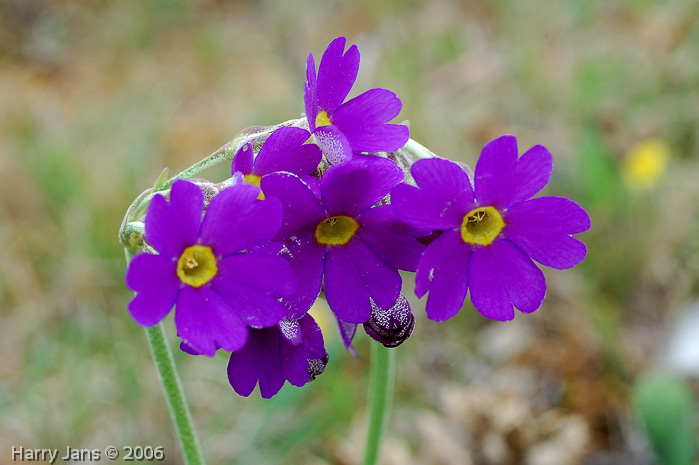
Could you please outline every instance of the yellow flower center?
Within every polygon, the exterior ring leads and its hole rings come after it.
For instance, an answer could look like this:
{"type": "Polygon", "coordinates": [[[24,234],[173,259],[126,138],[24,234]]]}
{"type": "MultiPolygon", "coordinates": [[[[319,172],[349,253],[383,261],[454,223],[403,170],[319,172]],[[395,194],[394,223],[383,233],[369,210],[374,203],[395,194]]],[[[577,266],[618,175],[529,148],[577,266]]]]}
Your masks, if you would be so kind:
{"type": "MultiPolygon", "coordinates": [[[[260,187],[261,177],[257,175],[253,174],[245,174],[244,177],[244,182],[250,185],[254,185],[258,187],[260,187]]],[[[263,193],[260,188],[260,191],[258,195],[258,199],[260,200],[264,200],[265,198],[264,193],[263,193]]]]}
{"type": "Polygon", "coordinates": [[[480,207],[473,210],[464,216],[461,228],[461,236],[463,241],[471,244],[488,245],[496,239],[505,225],[501,215],[495,208],[489,206],[487,207],[480,207]]]}
{"type": "Polygon", "coordinates": [[[217,261],[210,247],[199,245],[195,245],[185,249],[178,261],[177,268],[177,275],[183,283],[197,288],[209,282],[218,273],[217,261]]]}
{"type": "Polygon", "coordinates": [[[332,122],[329,116],[325,110],[324,110],[320,112],[319,112],[316,117],[315,122],[316,127],[318,127],[327,126],[332,124],[332,122]]]}
{"type": "Polygon", "coordinates": [[[342,215],[327,218],[319,223],[315,230],[315,235],[316,239],[319,244],[336,245],[346,245],[359,228],[358,224],[353,218],[342,215]]]}

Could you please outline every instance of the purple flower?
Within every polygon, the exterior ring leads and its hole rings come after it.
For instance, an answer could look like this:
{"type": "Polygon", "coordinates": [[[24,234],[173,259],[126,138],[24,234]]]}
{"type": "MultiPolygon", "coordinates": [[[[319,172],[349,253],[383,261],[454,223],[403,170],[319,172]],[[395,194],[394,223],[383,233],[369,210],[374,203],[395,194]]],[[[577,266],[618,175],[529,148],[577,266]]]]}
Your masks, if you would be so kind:
{"type": "Polygon", "coordinates": [[[299,321],[283,320],[277,325],[268,328],[251,329],[245,346],[231,354],[228,366],[228,375],[230,384],[239,395],[249,396],[258,382],[262,397],[270,398],[276,394],[287,380],[294,386],[302,386],[324,371],[328,358],[320,328],[310,315],[306,314],[299,321]]]}
{"type": "Polygon", "coordinates": [[[161,195],[156,195],[151,202],[145,220],[146,240],[159,254],[141,253],[133,258],[126,273],[126,284],[137,293],[129,305],[129,312],[142,327],[158,324],[176,304],[175,322],[179,336],[190,346],[200,353],[212,356],[219,347],[229,351],[237,350],[245,344],[248,332],[246,326],[265,327],[276,325],[285,315],[284,307],[278,302],[278,295],[288,295],[296,290],[296,277],[286,261],[278,257],[249,251],[254,247],[268,242],[280,229],[282,209],[278,199],[256,200],[259,188],[247,185],[228,187],[212,199],[202,220],[204,200],[201,190],[193,183],[181,180],[173,183],[169,202],[161,195]]]}
{"type": "Polygon", "coordinates": [[[326,157],[331,164],[339,164],[352,159],[353,153],[364,152],[390,152],[401,148],[409,139],[409,129],[406,125],[386,124],[400,113],[402,103],[393,92],[378,88],[372,89],[344,103],[356,79],[359,67],[360,55],[356,45],[352,45],[345,53],[346,37],[338,37],[330,43],[323,55],[317,74],[313,55],[309,54],[307,62],[307,79],[304,90],[305,109],[310,129],[315,136],[326,157]]]}
{"type": "Polygon", "coordinates": [[[351,323],[364,323],[371,318],[371,298],[382,308],[390,307],[398,297],[402,282],[398,269],[414,271],[424,247],[415,239],[426,233],[405,224],[397,218],[390,205],[375,206],[403,179],[403,172],[394,162],[380,157],[361,155],[351,162],[334,167],[325,173],[320,182],[320,198],[298,177],[288,173],[275,173],[262,178],[262,187],[267,196],[281,199],[284,211],[282,226],[275,240],[284,241],[284,251],[298,276],[303,277],[294,296],[282,299],[303,314],[317,297],[323,284],[328,304],[339,320],[351,323]]]}
{"type": "Polygon", "coordinates": [[[570,236],[590,229],[590,218],[581,207],[569,199],[557,197],[543,197],[527,200],[548,184],[553,168],[551,155],[544,146],[534,146],[519,158],[515,136],[503,136],[488,143],[483,149],[476,167],[473,188],[466,172],[455,163],[442,159],[420,160],[413,165],[411,172],[419,188],[404,184],[397,186],[391,193],[392,204],[399,218],[412,226],[445,231],[428,246],[418,266],[415,292],[419,298],[430,292],[426,307],[428,317],[441,322],[455,315],[461,307],[469,289],[474,306],[486,317],[502,321],[514,319],[513,306],[527,314],[540,308],[546,292],[544,275],[531,259],[559,270],[572,267],[584,260],[587,250],[584,244],[570,236]]]}
{"type": "Polygon", "coordinates": [[[246,183],[259,186],[261,177],[268,174],[279,171],[290,172],[299,176],[307,176],[318,167],[322,157],[320,149],[314,144],[304,144],[312,135],[304,129],[293,127],[281,127],[273,132],[263,144],[255,158],[252,143],[245,143],[236,153],[232,162],[232,174],[239,172],[243,174],[246,183]]]}

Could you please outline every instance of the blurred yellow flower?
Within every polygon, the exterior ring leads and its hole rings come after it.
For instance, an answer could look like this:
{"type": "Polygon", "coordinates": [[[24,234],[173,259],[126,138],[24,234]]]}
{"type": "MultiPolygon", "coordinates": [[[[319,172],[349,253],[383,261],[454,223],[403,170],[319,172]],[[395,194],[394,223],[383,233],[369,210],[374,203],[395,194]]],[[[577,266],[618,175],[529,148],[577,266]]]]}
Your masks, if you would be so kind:
{"type": "Polygon", "coordinates": [[[625,182],[630,188],[646,190],[654,188],[665,173],[667,163],[670,156],[670,147],[664,140],[658,139],[647,139],[635,145],[629,150],[624,158],[622,166],[622,175],[625,182]]]}

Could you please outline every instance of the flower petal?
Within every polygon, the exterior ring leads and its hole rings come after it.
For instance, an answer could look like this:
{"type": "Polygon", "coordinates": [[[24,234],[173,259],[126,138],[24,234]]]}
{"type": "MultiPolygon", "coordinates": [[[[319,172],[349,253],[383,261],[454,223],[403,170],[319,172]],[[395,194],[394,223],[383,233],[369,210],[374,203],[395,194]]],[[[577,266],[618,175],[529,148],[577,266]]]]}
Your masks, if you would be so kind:
{"type": "Polygon", "coordinates": [[[329,216],[339,215],[341,214],[355,217],[381,200],[390,192],[392,188],[402,180],[404,176],[403,172],[393,161],[378,157],[371,157],[370,163],[362,158],[332,168],[325,173],[321,180],[321,197],[329,216]]]}
{"type": "Polygon", "coordinates": [[[314,129],[314,135],[318,144],[330,165],[338,165],[346,162],[352,159],[352,148],[346,137],[339,128],[333,125],[327,125],[314,129]]]}
{"type": "Polygon", "coordinates": [[[227,369],[229,381],[235,392],[242,396],[250,396],[259,380],[262,387],[264,378],[265,393],[273,395],[283,386],[284,382],[281,366],[281,360],[275,343],[279,343],[279,332],[276,327],[260,329],[250,329],[248,339],[244,347],[232,353],[229,362],[227,369]]]}
{"type": "Polygon", "coordinates": [[[196,288],[189,286],[185,286],[180,293],[175,314],[175,321],[178,336],[196,351],[208,356],[213,356],[219,347],[227,351],[234,351],[239,349],[245,344],[248,332],[246,326],[236,314],[221,298],[217,293],[207,286],[196,288]]]}
{"type": "Polygon", "coordinates": [[[488,246],[482,247],[475,247],[471,262],[469,283],[471,291],[471,300],[478,311],[485,316],[494,320],[507,321],[514,318],[513,304],[521,311],[525,313],[533,312],[539,308],[545,296],[546,288],[544,276],[541,271],[522,250],[506,239],[498,239],[488,246]]]}
{"type": "Polygon", "coordinates": [[[575,202],[569,199],[561,197],[539,197],[515,205],[506,210],[504,218],[508,229],[515,226],[530,229],[567,234],[574,234],[584,232],[590,229],[590,219],[587,213],[575,202]]]}
{"type": "Polygon", "coordinates": [[[298,177],[289,173],[276,173],[265,176],[261,181],[261,186],[267,197],[276,197],[282,202],[283,216],[282,224],[276,238],[280,240],[285,240],[294,235],[299,235],[305,231],[314,231],[317,224],[326,217],[326,213],[319,200],[307,184],[298,177]]]}
{"type": "Polygon", "coordinates": [[[403,147],[409,138],[409,128],[402,124],[385,124],[398,115],[402,107],[402,103],[395,93],[385,89],[375,88],[363,93],[339,106],[332,115],[331,119],[334,125],[338,127],[347,138],[354,152],[391,152],[403,147]]]}
{"type": "Polygon", "coordinates": [[[145,220],[146,239],[158,253],[171,257],[179,257],[183,250],[197,242],[200,227],[204,201],[203,195],[199,187],[189,181],[179,180],[173,184],[170,194],[170,202],[166,201],[162,195],[157,195],[151,200],[145,220]]]}
{"type": "Polygon", "coordinates": [[[256,186],[248,185],[235,185],[227,188],[213,198],[209,206],[201,228],[201,240],[203,244],[211,246],[217,256],[224,256],[265,243],[276,235],[281,225],[282,211],[281,202],[276,198],[270,198],[260,201],[256,200],[259,190],[256,186]]]}
{"type": "Polygon", "coordinates": [[[385,205],[367,209],[356,218],[361,226],[357,232],[358,237],[370,247],[372,251],[389,264],[398,269],[409,271],[415,271],[425,247],[417,241],[418,237],[426,236],[430,232],[414,228],[399,220],[395,213],[390,205],[385,205]]]}
{"type": "Polygon", "coordinates": [[[314,58],[312,53],[310,53],[307,58],[306,71],[307,78],[304,84],[304,98],[305,110],[310,130],[312,132],[316,130],[315,120],[320,110],[317,101],[317,76],[314,58]]]}
{"type": "Polygon", "coordinates": [[[297,319],[306,314],[317,298],[321,291],[323,279],[324,259],[327,247],[317,243],[314,236],[309,233],[296,239],[285,242],[279,257],[285,258],[298,278],[298,287],[295,293],[285,296],[281,300],[287,311],[286,317],[290,319],[297,319]]]}
{"type": "Polygon", "coordinates": [[[518,246],[532,258],[543,265],[559,269],[570,268],[582,262],[588,252],[584,244],[569,234],[587,231],[590,226],[590,219],[586,212],[577,204],[569,199],[557,197],[542,197],[522,202],[508,209],[505,217],[506,227],[503,231],[504,235],[518,246]]]}
{"type": "Polygon", "coordinates": [[[281,127],[273,132],[264,143],[257,156],[254,163],[254,173],[261,176],[280,171],[290,172],[299,176],[310,174],[318,167],[322,157],[320,148],[314,144],[304,144],[312,135],[303,128],[291,127],[281,127]]]}
{"type": "Polygon", "coordinates": [[[273,326],[286,316],[286,308],[279,302],[278,294],[287,294],[296,287],[296,279],[288,263],[281,258],[260,253],[248,253],[227,257],[219,261],[219,274],[212,282],[212,286],[221,297],[233,310],[247,326],[259,328],[273,326]]]}
{"type": "Polygon", "coordinates": [[[418,297],[422,297],[429,289],[429,294],[426,306],[427,317],[435,321],[444,321],[456,315],[462,307],[467,294],[469,279],[469,263],[472,251],[471,247],[462,241],[460,235],[457,231],[447,231],[428,246],[420,261],[417,271],[415,292],[418,297]]]}
{"type": "Polygon", "coordinates": [[[345,53],[346,37],[338,37],[329,44],[321,59],[318,71],[317,82],[317,98],[320,109],[331,113],[343,102],[349,93],[357,77],[360,61],[360,54],[356,45],[352,45],[345,53]]]}
{"type": "Polygon", "coordinates": [[[129,311],[134,320],[142,326],[150,327],[160,322],[170,311],[174,305],[180,289],[180,281],[176,274],[176,263],[173,259],[164,256],[143,253],[135,256],[130,263],[126,276],[126,283],[133,290],[138,292],[129,304],[129,311]]]}
{"type": "Polygon", "coordinates": [[[473,192],[468,175],[459,165],[448,160],[435,158],[417,161],[413,166],[411,172],[420,189],[403,183],[396,186],[391,193],[391,203],[399,218],[409,224],[418,228],[444,230],[460,227],[464,216],[475,207],[473,192]]]}
{"type": "Polygon", "coordinates": [[[326,255],[325,274],[325,294],[329,306],[339,319],[351,323],[364,323],[370,319],[371,313],[370,296],[379,306],[388,307],[398,298],[401,286],[401,278],[397,270],[387,264],[373,253],[370,249],[359,240],[352,240],[347,245],[331,247],[326,255]]]}
{"type": "Polygon", "coordinates": [[[527,199],[541,190],[547,184],[550,179],[553,168],[551,155],[545,147],[539,145],[531,148],[518,160],[517,142],[514,136],[506,135],[493,140],[484,147],[476,166],[475,177],[475,185],[476,197],[479,204],[493,206],[503,209],[527,199]]]}
{"type": "Polygon", "coordinates": [[[254,152],[252,143],[248,142],[239,148],[233,158],[231,172],[232,174],[238,172],[245,174],[251,174],[253,171],[253,164],[254,152]]]}

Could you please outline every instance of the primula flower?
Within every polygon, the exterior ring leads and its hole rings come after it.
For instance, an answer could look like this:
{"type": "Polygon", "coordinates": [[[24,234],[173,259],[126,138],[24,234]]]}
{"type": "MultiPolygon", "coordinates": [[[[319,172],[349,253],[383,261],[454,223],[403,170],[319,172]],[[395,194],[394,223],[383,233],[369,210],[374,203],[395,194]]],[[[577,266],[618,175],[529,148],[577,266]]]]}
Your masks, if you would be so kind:
{"type": "Polygon", "coordinates": [[[326,157],[331,164],[339,164],[352,159],[353,153],[364,152],[390,152],[401,148],[409,138],[408,126],[386,123],[399,114],[402,104],[393,92],[379,88],[372,89],[344,103],[357,77],[361,55],[354,44],[345,52],[346,37],[338,37],[329,44],[322,57],[317,74],[313,54],[309,54],[307,62],[307,78],[304,89],[305,109],[310,129],[315,136],[326,157]]]}
{"type": "Polygon", "coordinates": [[[259,186],[261,177],[268,174],[279,171],[290,172],[299,176],[307,176],[318,167],[322,157],[320,149],[314,144],[304,144],[312,135],[304,129],[295,127],[281,127],[273,132],[263,144],[255,158],[252,143],[245,143],[236,153],[232,162],[232,174],[239,172],[243,174],[245,182],[249,184],[259,186]]]}
{"type": "Polygon", "coordinates": [[[141,253],[133,258],[126,273],[126,284],[137,293],[129,305],[129,312],[142,327],[158,324],[176,304],[175,322],[178,334],[184,342],[202,354],[212,356],[219,347],[229,351],[239,350],[245,343],[248,332],[246,326],[265,327],[276,325],[285,315],[284,307],[278,302],[278,295],[287,295],[296,290],[296,277],[285,259],[249,251],[254,247],[266,243],[278,232],[281,222],[282,208],[278,199],[257,200],[259,188],[248,185],[238,185],[226,188],[212,199],[203,218],[204,198],[200,188],[188,181],[179,180],[172,185],[169,202],[161,195],[156,195],[151,202],[145,220],[145,239],[159,254],[141,253]]]}
{"type": "Polygon", "coordinates": [[[474,306],[487,318],[504,321],[514,319],[513,305],[523,313],[536,311],[543,301],[546,290],[544,275],[532,260],[557,269],[569,268],[581,262],[587,253],[585,245],[570,235],[590,229],[590,218],[581,207],[569,199],[557,197],[543,197],[527,200],[548,184],[553,168],[551,155],[544,146],[535,146],[518,158],[516,139],[512,136],[503,136],[488,143],[483,149],[476,166],[473,187],[466,172],[455,163],[444,159],[427,159],[416,162],[412,167],[411,172],[419,188],[405,184],[398,185],[391,193],[392,204],[399,218],[416,227],[445,231],[428,246],[418,266],[415,292],[419,298],[429,292],[426,308],[429,319],[442,321],[454,316],[461,307],[469,289],[474,306]]]}
{"type": "Polygon", "coordinates": [[[361,155],[351,162],[331,168],[321,177],[319,199],[308,185],[296,176],[289,173],[276,173],[263,177],[261,186],[268,197],[277,197],[282,201],[284,212],[283,224],[275,240],[284,242],[283,254],[287,255],[297,275],[303,277],[291,306],[304,313],[319,294],[324,277],[325,296],[331,309],[340,320],[351,323],[364,323],[371,318],[371,298],[382,308],[390,307],[397,299],[401,288],[401,279],[398,269],[414,271],[424,248],[415,238],[426,233],[400,222],[389,205],[376,206],[404,176],[402,170],[393,162],[385,158],[361,155]]]}
{"type": "Polygon", "coordinates": [[[269,398],[277,394],[287,379],[293,386],[301,387],[324,371],[328,358],[320,328],[310,315],[306,314],[299,320],[283,320],[277,325],[268,328],[251,329],[245,346],[231,354],[228,366],[228,375],[230,384],[239,395],[249,396],[258,382],[262,397],[269,398]]]}

